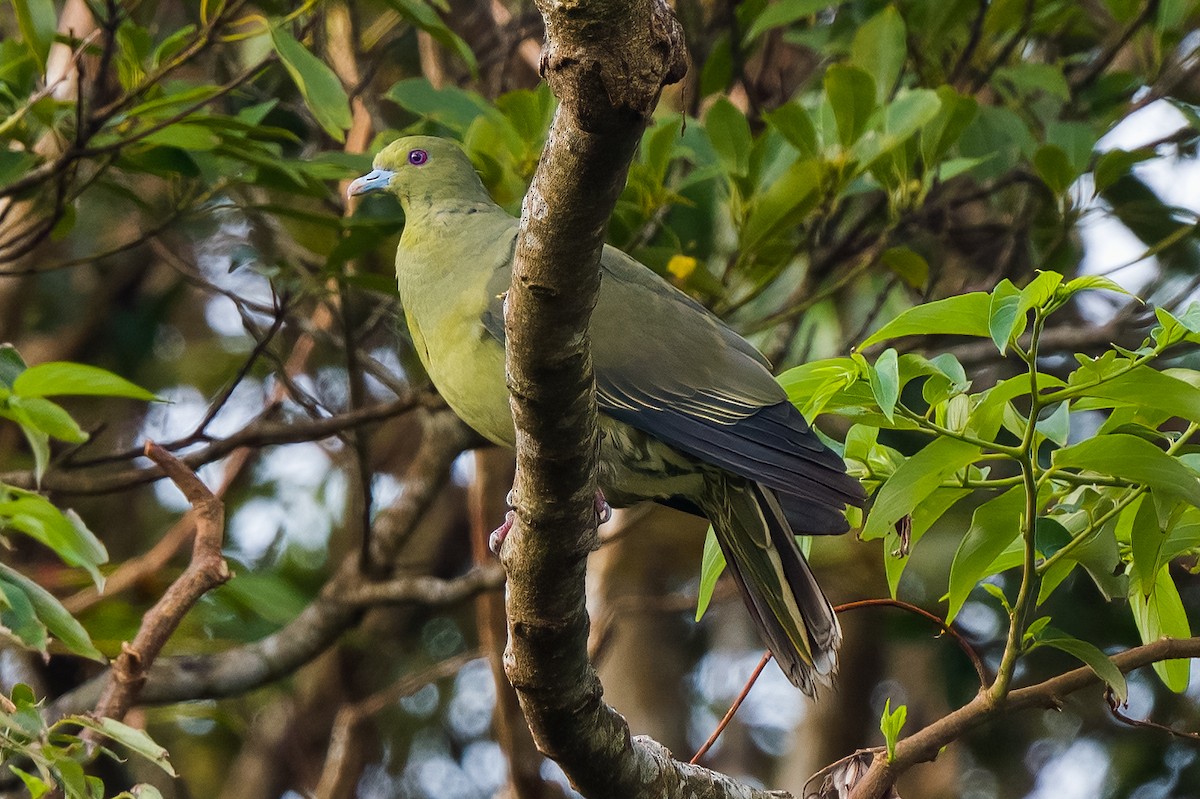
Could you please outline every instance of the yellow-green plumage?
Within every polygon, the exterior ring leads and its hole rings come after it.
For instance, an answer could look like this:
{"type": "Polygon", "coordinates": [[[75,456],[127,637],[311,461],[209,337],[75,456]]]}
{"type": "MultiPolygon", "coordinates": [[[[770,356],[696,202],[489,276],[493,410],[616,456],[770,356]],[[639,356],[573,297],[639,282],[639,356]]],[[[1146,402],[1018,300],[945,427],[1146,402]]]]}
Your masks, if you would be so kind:
{"type": "MultiPolygon", "coordinates": [[[[649,499],[709,517],[757,625],[788,677],[809,695],[834,672],[840,634],[837,621],[795,543],[792,530],[812,534],[844,532],[843,505],[862,503],[862,487],[845,475],[842,461],[815,439],[755,349],[691,299],[618,250],[606,246],[601,259],[601,289],[590,327],[602,437],[598,479],[607,499],[618,507],[649,499]]],[[[380,188],[398,196],[407,219],[396,260],[400,297],[416,348],[440,394],[463,420],[491,441],[512,447],[514,436],[504,373],[502,293],[508,289],[519,221],[491,201],[465,153],[453,142],[431,137],[409,137],[390,144],[375,158],[375,171],[352,184],[352,194],[380,188]]]]}

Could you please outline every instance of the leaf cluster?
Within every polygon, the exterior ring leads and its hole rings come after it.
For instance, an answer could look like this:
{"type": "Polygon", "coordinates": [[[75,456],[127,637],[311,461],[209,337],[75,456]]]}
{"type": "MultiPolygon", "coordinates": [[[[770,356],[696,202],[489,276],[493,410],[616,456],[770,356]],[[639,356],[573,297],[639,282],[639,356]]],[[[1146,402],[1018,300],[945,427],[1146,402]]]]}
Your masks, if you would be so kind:
{"type": "MultiPolygon", "coordinates": [[[[1060,649],[1087,661],[1123,697],[1125,682],[1097,648],[1054,628],[1036,612],[1076,569],[1088,575],[1104,599],[1126,599],[1143,641],[1190,636],[1190,626],[1170,570],[1173,562],[1194,562],[1200,550],[1200,480],[1192,437],[1200,427],[1200,375],[1191,370],[1154,368],[1167,349],[1183,343],[1200,343],[1197,307],[1178,317],[1157,308],[1158,323],[1137,349],[1114,347],[1097,358],[1081,355],[1063,377],[1042,371],[1037,342],[1048,318],[1083,290],[1120,290],[1104,279],[1087,277],[1065,280],[1056,272],[1042,272],[1021,290],[1004,281],[992,292],[961,295],[914,308],[896,317],[863,342],[863,348],[913,335],[958,335],[990,339],[1000,353],[1010,353],[1024,365],[1024,372],[981,389],[951,353],[931,358],[889,347],[870,360],[860,354],[810,363],[785,372],[779,379],[808,419],[831,413],[853,423],[838,448],[874,496],[860,533],[864,540],[881,539],[889,586],[894,597],[905,569],[927,532],[955,506],[973,508],[969,529],[962,531],[948,576],[946,621],[952,621],[974,590],[980,586],[1004,606],[1016,635],[1013,657],[1045,645],[1060,649]],[[915,452],[906,452],[886,442],[899,431],[926,439],[915,452]],[[1016,572],[1022,588],[1015,599],[1005,595],[999,575],[1016,572]]],[[[1168,688],[1181,692],[1188,684],[1187,662],[1167,661],[1154,666],[1168,688]]]]}

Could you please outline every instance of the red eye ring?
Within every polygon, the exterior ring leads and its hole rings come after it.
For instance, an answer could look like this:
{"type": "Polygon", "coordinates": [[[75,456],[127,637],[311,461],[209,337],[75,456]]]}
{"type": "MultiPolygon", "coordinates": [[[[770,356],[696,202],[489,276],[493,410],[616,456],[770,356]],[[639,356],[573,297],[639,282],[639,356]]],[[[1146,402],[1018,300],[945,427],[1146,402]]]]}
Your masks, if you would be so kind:
{"type": "Polygon", "coordinates": [[[427,151],[420,149],[414,149],[408,153],[408,163],[415,166],[420,166],[426,163],[429,157],[427,151]]]}

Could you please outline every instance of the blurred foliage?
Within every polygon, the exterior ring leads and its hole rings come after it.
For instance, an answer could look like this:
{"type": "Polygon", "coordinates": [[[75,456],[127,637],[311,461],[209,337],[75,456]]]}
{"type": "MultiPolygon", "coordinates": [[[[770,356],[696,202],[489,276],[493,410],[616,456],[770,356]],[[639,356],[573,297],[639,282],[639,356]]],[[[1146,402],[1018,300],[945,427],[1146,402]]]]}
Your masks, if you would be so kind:
{"type": "MultiPolygon", "coordinates": [[[[106,795],[118,799],[161,799],[161,793],[151,785],[141,784],[115,795],[107,793],[100,778],[85,773],[85,767],[95,757],[79,734],[83,730],[93,731],[158,766],[169,775],[176,775],[165,749],[153,742],[146,733],[115,720],[73,716],[47,724],[29,686],[19,685],[13,688],[11,697],[0,696],[0,752],[9,770],[16,775],[32,797],[61,796],[67,799],[103,799],[106,795]]],[[[119,761],[121,756],[106,747],[98,747],[98,751],[107,757],[119,761]]]]}
{"type": "MultiPolygon", "coordinates": [[[[959,620],[993,669],[1001,666],[1011,612],[1021,651],[1059,649],[1065,656],[1024,659],[1014,677],[1030,682],[1084,660],[1118,688],[1096,653],[1191,629],[1185,609],[1196,604],[1195,551],[1195,314],[1187,309],[1200,281],[1196,213],[1155,180],[1155,167],[1188,168],[1200,136],[1195,0],[906,0],[678,2],[694,65],[683,85],[670,89],[644,138],[608,237],[752,338],[785,372],[782,379],[810,418],[825,413],[829,433],[876,494],[861,537],[883,539],[883,568],[876,548],[822,540],[813,547],[818,572],[853,596],[900,595],[959,620]],[[1090,229],[1137,242],[1128,264],[1101,257],[1090,229]],[[1098,261],[1151,306],[1081,289],[1112,288],[1086,265],[1098,261]],[[1111,143],[1116,129],[1137,131],[1135,147],[1111,143]]],[[[0,490],[0,522],[12,540],[0,573],[0,621],[19,644],[55,656],[26,662],[45,698],[67,694],[95,672],[51,643],[86,657],[115,654],[179,567],[177,558],[97,602],[86,586],[152,549],[183,508],[168,490],[139,489],[138,446],[147,437],[201,459],[210,484],[228,483],[229,546],[239,575],[190,613],[170,645],[176,653],[221,652],[264,637],[295,619],[400,489],[416,436],[401,415],[361,436],[349,423],[329,438],[255,440],[250,467],[214,445],[273,423],[296,427],[407,397],[425,381],[397,324],[390,259],[404,217],[392,198],[374,196],[347,210],[337,184],[368,170],[371,150],[402,133],[436,133],[461,140],[497,200],[516,213],[546,136],[555,101],[536,76],[540,21],[529,3],[464,0],[371,0],[307,2],[10,0],[0,7],[0,343],[0,416],[0,490]]],[[[197,795],[264,796],[314,789],[336,706],[361,699],[422,665],[468,649],[479,636],[469,612],[409,609],[366,623],[342,645],[352,652],[331,676],[282,680],[239,701],[156,710],[149,717],[197,795]],[[259,718],[304,719],[278,750],[259,718]],[[228,777],[259,750],[264,783],[228,777]]],[[[1039,780],[1020,765],[1065,757],[1081,739],[1103,749],[1098,795],[1194,795],[1200,767],[1148,732],[1117,729],[1089,704],[1067,710],[1059,727],[1030,716],[963,746],[950,789],[903,785],[902,796],[1018,796],[1039,780]]],[[[482,675],[472,672],[383,714],[360,762],[362,795],[471,796],[497,777],[487,730],[462,720],[482,675]]],[[[450,576],[466,568],[461,495],[420,548],[415,538],[402,569],[450,576]]],[[[1128,689],[1136,707],[1168,724],[1197,728],[1195,688],[1177,698],[1133,674],[1128,689]]],[[[855,746],[880,743],[883,672],[827,701],[869,707],[864,724],[845,733],[855,746]]],[[[949,709],[973,693],[971,670],[946,656],[936,695],[949,709]]],[[[881,649],[942,647],[899,618],[872,629],[881,649]]],[[[890,706],[907,707],[909,732],[938,715],[892,689],[890,706]]],[[[692,687],[690,713],[699,719],[723,699],[692,687]]],[[[784,758],[732,766],[769,782],[784,758]]],[[[53,763],[80,763],[75,745],[50,737],[53,763]]],[[[706,643],[692,638],[693,686],[703,685],[706,643]]],[[[1175,691],[1187,685],[1187,668],[1164,663],[1158,674],[1175,691]]],[[[694,592],[696,574],[671,574],[669,587],[694,592]]],[[[39,715],[32,695],[12,693],[21,714],[39,715]]],[[[26,758],[47,726],[22,738],[26,758]]]]}

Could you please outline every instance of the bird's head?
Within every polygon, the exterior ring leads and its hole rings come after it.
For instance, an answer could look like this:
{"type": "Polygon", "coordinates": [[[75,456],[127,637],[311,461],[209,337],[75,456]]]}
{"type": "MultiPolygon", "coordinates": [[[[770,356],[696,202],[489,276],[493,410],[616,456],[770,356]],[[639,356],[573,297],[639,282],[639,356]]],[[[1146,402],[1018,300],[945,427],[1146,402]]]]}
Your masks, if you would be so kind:
{"type": "Polygon", "coordinates": [[[441,199],[474,199],[487,196],[472,163],[459,145],[451,140],[428,136],[412,136],[399,139],[384,147],[375,158],[372,171],[354,180],[348,188],[348,195],[353,196],[375,191],[386,191],[395,195],[406,205],[417,198],[431,202],[441,199]]]}

